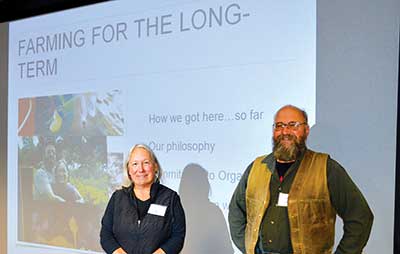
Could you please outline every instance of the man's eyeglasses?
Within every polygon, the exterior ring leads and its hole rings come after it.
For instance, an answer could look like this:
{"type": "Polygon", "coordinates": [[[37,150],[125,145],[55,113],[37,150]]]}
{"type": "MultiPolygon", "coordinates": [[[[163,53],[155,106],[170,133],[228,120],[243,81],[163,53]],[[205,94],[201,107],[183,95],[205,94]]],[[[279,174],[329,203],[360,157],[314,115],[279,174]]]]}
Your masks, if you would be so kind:
{"type": "Polygon", "coordinates": [[[290,130],[296,130],[302,125],[307,125],[307,123],[306,122],[300,123],[302,122],[296,122],[292,121],[287,123],[279,122],[273,124],[273,127],[275,131],[280,131],[284,129],[285,127],[289,129],[290,130]]]}

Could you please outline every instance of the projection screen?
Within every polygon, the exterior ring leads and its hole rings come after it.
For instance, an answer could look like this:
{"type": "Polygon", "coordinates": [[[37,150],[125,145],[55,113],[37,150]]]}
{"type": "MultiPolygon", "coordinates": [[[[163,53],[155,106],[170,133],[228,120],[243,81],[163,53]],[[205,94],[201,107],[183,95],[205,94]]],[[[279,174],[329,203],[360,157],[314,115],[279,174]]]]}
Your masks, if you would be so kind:
{"type": "MultiPolygon", "coordinates": [[[[162,183],[177,191],[181,197],[187,220],[187,236],[182,253],[239,253],[230,240],[227,223],[228,204],[232,193],[246,167],[256,156],[270,152],[273,115],[278,108],[286,104],[298,105],[308,112],[311,129],[310,145],[330,153],[342,163],[363,191],[373,186],[365,195],[375,213],[378,204],[390,209],[393,205],[372,195],[376,184],[368,181],[367,176],[342,153],[337,143],[332,142],[325,146],[325,141],[330,141],[324,130],[336,128],[323,113],[327,111],[322,100],[328,89],[316,87],[317,13],[316,1],[175,1],[135,3],[128,1],[114,1],[13,22],[9,24],[8,153],[8,253],[102,253],[99,243],[100,220],[108,200],[114,190],[129,183],[123,166],[129,149],[136,143],[145,143],[154,150],[164,171],[162,183]],[[52,197],[45,196],[41,180],[48,157],[65,162],[67,170],[54,176],[54,182],[58,177],[66,179],[70,187],[79,193],[78,197],[63,197],[55,187],[52,197]]],[[[380,235],[383,231],[392,235],[392,229],[375,226],[366,250],[382,249],[380,235]]],[[[393,183],[389,183],[386,194],[393,195],[393,183]]],[[[384,223],[391,223],[390,216],[384,223]]],[[[341,235],[339,224],[337,236],[341,235]]]]}

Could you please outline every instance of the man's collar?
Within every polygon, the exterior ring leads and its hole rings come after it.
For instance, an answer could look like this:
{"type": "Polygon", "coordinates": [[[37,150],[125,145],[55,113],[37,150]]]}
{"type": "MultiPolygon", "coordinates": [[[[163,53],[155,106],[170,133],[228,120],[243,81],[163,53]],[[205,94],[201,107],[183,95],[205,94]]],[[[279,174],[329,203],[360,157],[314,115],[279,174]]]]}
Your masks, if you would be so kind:
{"type": "MultiPolygon", "coordinates": [[[[276,160],[273,154],[274,153],[270,153],[263,159],[262,163],[266,163],[268,167],[271,171],[272,172],[274,171],[276,163],[276,160]]],[[[297,166],[298,165],[299,165],[302,160],[303,159],[305,154],[307,150],[307,147],[304,151],[304,152],[301,153],[293,164],[297,166]]]]}

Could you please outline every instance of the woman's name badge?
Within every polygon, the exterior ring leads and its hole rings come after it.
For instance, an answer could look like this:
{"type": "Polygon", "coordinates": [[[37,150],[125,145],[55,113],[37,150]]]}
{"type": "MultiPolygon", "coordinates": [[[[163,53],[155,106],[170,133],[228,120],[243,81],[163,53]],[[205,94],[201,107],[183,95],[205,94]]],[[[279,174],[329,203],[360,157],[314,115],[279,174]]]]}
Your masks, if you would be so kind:
{"type": "Polygon", "coordinates": [[[151,214],[159,216],[164,216],[167,208],[167,206],[160,205],[156,204],[151,204],[148,211],[148,214],[151,214]]]}
{"type": "Polygon", "coordinates": [[[278,201],[277,206],[286,207],[288,206],[288,194],[284,193],[279,193],[278,201]]]}

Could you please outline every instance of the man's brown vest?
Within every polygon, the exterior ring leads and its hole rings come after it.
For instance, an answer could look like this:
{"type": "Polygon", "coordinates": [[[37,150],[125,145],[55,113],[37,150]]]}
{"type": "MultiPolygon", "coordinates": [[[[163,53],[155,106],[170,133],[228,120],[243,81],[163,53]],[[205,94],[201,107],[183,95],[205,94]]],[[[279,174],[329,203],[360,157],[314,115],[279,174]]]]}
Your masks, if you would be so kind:
{"type": "MultiPolygon", "coordinates": [[[[334,231],[336,214],[331,204],[329,194],[327,183],[326,167],[328,155],[307,150],[302,160],[290,189],[288,200],[288,211],[291,239],[294,254],[331,254],[334,242],[334,231]]],[[[269,187],[272,174],[265,163],[261,163],[266,156],[256,158],[248,178],[246,193],[246,201],[247,221],[245,235],[245,245],[247,254],[254,254],[254,250],[258,239],[260,227],[265,212],[269,204],[270,198],[270,194],[269,187]]]]}

